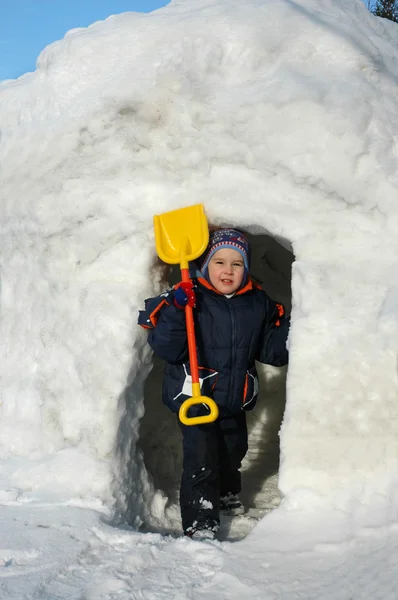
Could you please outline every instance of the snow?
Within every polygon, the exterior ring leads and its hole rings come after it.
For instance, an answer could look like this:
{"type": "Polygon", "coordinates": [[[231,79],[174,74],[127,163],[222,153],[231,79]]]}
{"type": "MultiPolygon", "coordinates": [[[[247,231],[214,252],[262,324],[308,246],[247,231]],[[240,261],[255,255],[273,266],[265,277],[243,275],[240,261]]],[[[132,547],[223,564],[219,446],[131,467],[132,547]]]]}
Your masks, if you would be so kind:
{"type": "Polygon", "coordinates": [[[35,73],[0,83],[1,246],[0,597],[54,600],[131,598],[294,599],[396,598],[398,479],[397,357],[398,255],[396,86],[398,81],[396,24],[371,16],[361,0],[174,0],[166,7],[150,14],[127,13],[70,33],[41,52],[35,73]],[[155,257],[152,215],[203,202],[210,224],[240,226],[250,231],[255,248],[253,268],[270,294],[292,306],[289,370],[263,369],[263,398],[249,420],[251,450],[243,466],[247,515],[222,523],[221,541],[199,543],[182,538],[177,506],[180,442],[174,419],[160,403],[161,363],[153,359],[144,332],[135,325],[144,298],[161,291],[171,277],[155,257]]]}

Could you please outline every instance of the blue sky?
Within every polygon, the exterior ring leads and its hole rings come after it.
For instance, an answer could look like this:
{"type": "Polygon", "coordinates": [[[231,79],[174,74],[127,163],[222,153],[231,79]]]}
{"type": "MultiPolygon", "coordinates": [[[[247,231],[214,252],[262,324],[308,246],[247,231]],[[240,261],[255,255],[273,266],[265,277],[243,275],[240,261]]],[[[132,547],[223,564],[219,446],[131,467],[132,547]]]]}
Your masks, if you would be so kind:
{"type": "Polygon", "coordinates": [[[16,78],[27,72],[35,70],[36,59],[42,50],[50,43],[63,38],[66,32],[74,27],[85,27],[98,20],[102,20],[111,15],[129,11],[137,11],[148,12],[167,4],[171,0],[0,0],[0,80],[16,78]]]}
{"type": "Polygon", "coordinates": [[[0,81],[6,79],[14,79],[27,72],[35,70],[36,59],[42,50],[50,43],[63,38],[67,31],[76,27],[85,27],[112,14],[116,14],[128,11],[139,11],[148,12],[168,4],[170,0],[0,0],[0,81]]]}

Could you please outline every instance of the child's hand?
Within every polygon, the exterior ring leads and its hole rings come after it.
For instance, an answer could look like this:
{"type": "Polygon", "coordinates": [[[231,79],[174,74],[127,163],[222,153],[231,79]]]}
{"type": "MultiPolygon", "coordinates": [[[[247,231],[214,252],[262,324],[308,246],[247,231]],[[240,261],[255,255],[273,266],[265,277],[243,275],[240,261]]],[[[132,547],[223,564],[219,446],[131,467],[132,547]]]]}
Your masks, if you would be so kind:
{"type": "Polygon", "coordinates": [[[174,289],[174,303],[177,308],[183,309],[187,304],[191,307],[195,307],[196,298],[195,293],[193,289],[194,285],[191,281],[177,283],[174,289]]]}

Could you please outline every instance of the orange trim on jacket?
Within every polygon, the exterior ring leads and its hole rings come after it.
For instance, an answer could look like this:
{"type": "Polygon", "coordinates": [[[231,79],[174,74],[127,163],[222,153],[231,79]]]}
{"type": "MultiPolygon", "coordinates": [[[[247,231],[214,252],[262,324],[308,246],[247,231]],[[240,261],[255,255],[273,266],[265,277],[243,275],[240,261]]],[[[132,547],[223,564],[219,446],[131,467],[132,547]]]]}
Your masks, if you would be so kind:
{"type": "Polygon", "coordinates": [[[285,314],[285,310],[283,305],[279,303],[276,303],[276,305],[278,312],[278,317],[279,317],[275,322],[275,324],[278,328],[280,325],[280,318],[282,318],[285,314]]]}
{"type": "MultiPolygon", "coordinates": [[[[246,285],[242,288],[237,291],[234,295],[240,295],[245,293],[253,289],[254,288],[262,289],[260,285],[255,282],[250,278],[249,279],[246,285]]],[[[202,285],[208,289],[213,291],[219,295],[224,295],[223,293],[218,291],[213,285],[204,278],[198,276],[197,281],[202,285]]]]}
{"type": "Polygon", "coordinates": [[[245,378],[244,388],[243,393],[243,404],[246,400],[248,387],[249,380],[249,376],[248,373],[246,373],[245,378]]]}
{"type": "MultiPolygon", "coordinates": [[[[169,305],[169,304],[166,299],[163,299],[156,307],[153,311],[149,316],[149,318],[153,327],[157,327],[156,326],[159,315],[158,314],[161,308],[165,305],[169,305]]],[[[149,326],[142,325],[142,327],[148,329],[153,328],[149,326]]]]}

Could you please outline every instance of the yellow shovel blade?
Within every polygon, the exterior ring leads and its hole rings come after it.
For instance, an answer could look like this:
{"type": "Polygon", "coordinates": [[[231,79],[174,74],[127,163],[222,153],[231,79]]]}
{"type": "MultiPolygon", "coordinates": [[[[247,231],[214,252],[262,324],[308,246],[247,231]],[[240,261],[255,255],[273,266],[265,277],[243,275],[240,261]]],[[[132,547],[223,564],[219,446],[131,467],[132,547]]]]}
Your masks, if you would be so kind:
{"type": "Polygon", "coordinates": [[[208,225],[202,204],[198,204],[154,216],[155,237],[157,254],[164,262],[170,264],[177,264],[182,262],[194,260],[203,254],[208,244],[209,236],[208,225]]]}

